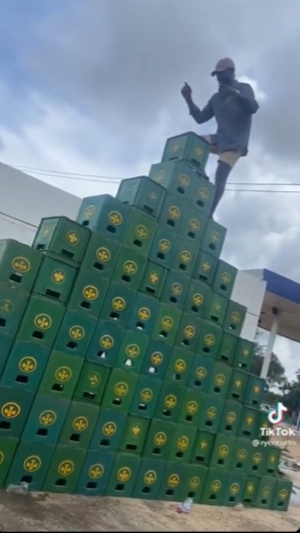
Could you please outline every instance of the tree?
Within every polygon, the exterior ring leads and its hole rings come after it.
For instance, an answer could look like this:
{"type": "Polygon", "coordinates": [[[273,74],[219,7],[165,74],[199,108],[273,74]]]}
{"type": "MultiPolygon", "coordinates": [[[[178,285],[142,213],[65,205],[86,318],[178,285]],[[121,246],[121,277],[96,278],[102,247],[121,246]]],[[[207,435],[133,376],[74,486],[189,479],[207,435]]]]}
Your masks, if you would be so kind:
{"type": "MultiPolygon", "coordinates": [[[[272,353],[267,377],[270,387],[279,386],[283,384],[285,380],[285,369],[280,362],[276,354],[272,353]]],[[[265,348],[260,345],[256,343],[254,356],[251,365],[250,372],[254,374],[259,376],[261,371],[265,354],[265,348]]]]}

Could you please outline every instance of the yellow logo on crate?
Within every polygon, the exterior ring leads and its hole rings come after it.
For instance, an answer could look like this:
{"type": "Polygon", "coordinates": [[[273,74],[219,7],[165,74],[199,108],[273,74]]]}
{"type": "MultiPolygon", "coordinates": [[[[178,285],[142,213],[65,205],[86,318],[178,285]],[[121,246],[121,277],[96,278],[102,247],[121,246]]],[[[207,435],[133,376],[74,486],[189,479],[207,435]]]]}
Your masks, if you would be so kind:
{"type": "Polygon", "coordinates": [[[161,321],[161,326],[166,330],[171,330],[173,328],[174,324],[174,322],[172,318],[167,316],[165,317],[163,317],[161,321]]]}
{"type": "Polygon", "coordinates": [[[254,418],[252,416],[248,416],[247,418],[246,416],[246,424],[250,426],[252,426],[254,421],[254,418]]]}
{"type": "Polygon", "coordinates": [[[140,434],[141,430],[141,426],[137,424],[135,424],[135,425],[131,427],[131,434],[134,436],[138,436],[140,434]]]}
{"type": "Polygon", "coordinates": [[[29,271],[31,267],[30,263],[27,258],[23,257],[17,257],[12,260],[12,266],[14,270],[18,272],[25,273],[29,271]]]}
{"type": "Polygon", "coordinates": [[[190,401],[187,403],[186,410],[188,414],[195,414],[197,412],[198,408],[198,403],[195,401],[190,401]]]}
{"type": "Polygon", "coordinates": [[[229,452],[229,447],[227,445],[223,445],[219,447],[218,453],[219,457],[223,457],[224,458],[228,456],[229,452]]]}
{"type": "Polygon", "coordinates": [[[208,442],[206,440],[202,440],[200,443],[200,448],[203,449],[207,448],[208,446],[208,442]]]}
{"type": "Polygon", "coordinates": [[[209,191],[205,188],[199,188],[198,191],[198,197],[203,200],[208,200],[209,198],[209,191]]]}
{"type": "Polygon", "coordinates": [[[215,343],[215,339],[214,335],[210,334],[206,334],[208,335],[205,335],[204,340],[205,345],[210,347],[214,345],[215,343]]]}
{"type": "Polygon", "coordinates": [[[123,262],[123,271],[127,273],[127,274],[131,274],[131,275],[136,273],[138,269],[137,265],[134,261],[130,260],[123,262]]]}
{"type": "Polygon", "coordinates": [[[235,483],[231,484],[231,485],[229,489],[230,494],[234,495],[234,496],[238,494],[240,490],[240,485],[238,483],[235,483]]]}
{"type": "Polygon", "coordinates": [[[5,313],[8,314],[13,314],[15,310],[15,306],[12,301],[11,301],[7,299],[3,299],[5,300],[0,300],[0,311],[5,313]]]}
{"type": "Polygon", "coordinates": [[[184,328],[184,336],[187,338],[193,338],[195,335],[195,328],[193,326],[189,325],[184,328]]]}
{"type": "Polygon", "coordinates": [[[69,330],[69,336],[74,339],[77,340],[81,340],[83,339],[85,335],[85,331],[84,328],[78,325],[74,325],[76,326],[72,326],[69,330]]]}
{"type": "Polygon", "coordinates": [[[109,349],[113,347],[114,345],[114,339],[109,335],[104,335],[100,338],[99,343],[102,348],[109,349]]]}
{"type": "Polygon", "coordinates": [[[41,233],[42,231],[42,236],[47,238],[48,237],[53,233],[53,227],[51,226],[45,225],[42,230],[41,233]]]}
{"type": "Polygon", "coordinates": [[[254,487],[253,482],[252,484],[251,482],[247,484],[246,487],[246,491],[248,494],[252,494],[254,491],[255,489],[255,485],[254,487]]]}
{"type": "Polygon", "coordinates": [[[73,462],[69,460],[68,460],[61,462],[58,467],[58,473],[64,477],[66,477],[72,474],[75,468],[75,466],[73,462]]]}
{"type": "Polygon", "coordinates": [[[195,154],[199,157],[203,155],[203,149],[201,147],[197,146],[194,149],[195,154]]]}
{"type": "Polygon", "coordinates": [[[196,490],[200,485],[200,478],[197,476],[195,476],[191,478],[189,482],[189,488],[193,489],[191,490],[196,490]]]}
{"type": "Polygon", "coordinates": [[[152,192],[148,194],[148,198],[151,200],[156,200],[157,198],[157,197],[155,193],[156,192],[152,192]]]}
{"type": "Polygon", "coordinates": [[[187,264],[187,263],[191,262],[192,258],[192,254],[188,251],[187,250],[183,250],[180,254],[180,259],[183,263],[187,264]]]}
{"type": "Polygon", "coordinates": [[[154,284],[158,282],[160,278],[159,274],[157,272],[153,271],[154,272],[151,272],[149,276],[150,282],[154,284]]]}
{"type": "Polygon", "coordinates": [[[211,242],[215,244],[219,243],[221,239],[220,240],[220,235],[217,231],[213,231],[211,234],[210,239],[211,237],[211,242]]]}
{"type": "Polygon", "coordinates": [[[268,486],[264,486],[262,492],[263,497],[266,498],[270,495],[271,491],[270,487],[268,486]]]}
{"type": "Polygon", "coordinates": [[[134,358],[139,356],[140,354],[140,348],[138,345],[134,344],[130,344],[126,346],[125,352],[128,357],[134,358]]]}
{"type": "Polygon", "coordinates": [[[62,382],[66,382],[70,380],[72,376],[72,371],[69,367],[63,366],[61,367],[59,367],[55,372],[55,377],[58,381],[62,382]]]}
{"type": "Polygon", "coordinates": [[[215,377],[215,384],[219,386],[223,386],[224,385],[226,380],[224,375],[222,374],[217,374],[215,377]]]}
{"type": "Polygon", "coordinates": [[[92,479],[98,479],[102,477],[104,473],[104,466],[101,464],[95,464],[91,466],[89,470],[89,477],[92,479]]]}
{"type": "Polygon", "coordinates": [[[114,390],[115,394],[118,396],[122,397],[126,395],[128,393],[129,389],[128,384],[125,382],[119,382],[115,385],[114,390]]]}
{"type": "Polygon", "coordinates": [[[92,217],[95,212],[95,206],[93,205],[91,205],[87,207],[84,212],[84,217],[87,218],[88,218],[92,217]]]}
{"type": "Polygon", "coordinates": [[[162,183],[164,181],[165,175],[165,171],[161,170],[154,176],[154,181],[156,181],[158,183],[162,183]]]}
{"type": "Polygon", "coordinates": [[[202,379],[206,377],[207,375],[207,370],[203,367],[198,367],[195,372],[196,377],[200,379],[202,379]]]}
{"type": "Polygon", "coordinates": [[[238,324],[241,320],[241,316],[239,312],[235,311],[231,314],[231,319],[234,324],[238,324]]]}
{"type": "Polygon", "coordinates": [[[41,467],[42,463],[42,461],[39,456],[35,455],[33,455],[26,458],[23,463],[23,467],[27,472],[31,472],[31,473],[36,471],[41,467]]]}
{"type": "Polygon", "coordinates": [[[154,437],[154,441],[155,445],[156,445],[160,447],[166,444],[167,440],[167,435],[163,432],[157,432],[154,437]]]}
{"type": "Polygon", "coordinates": [[[123,467],[119,469],[117,473],[117,478],[119,481],[126,482],[130,479],[131,475],[131,469],[127,467],[123,467]]]}
{"type": "Polygon", "coordinates": [[[174,364],[174,368],[175,372],[181,373],[185,371],[186,369],[186,362],[182,359],[178,359],[174,364]]]}
{"type": "Polygon", "coordinates": [[[178,207],[174,206],[170,206],[168,212],[169,215],[171,219],[177,220],[181,217],[181,213],[178,207]]]}
{"type": "Polygon", "coordinates": [[[232,424],[236,421],[237,417],[236,413],[234,412],[229,412],[226,416],[226,422],[228,422],[228,424],[232,424]]]}
{"type": "MultiPolygon", "coordinates": [[[[280,500],[284,500],[287,499],[288,495],[288,491],[286,489],[282,489],[282,491],[281,489],[278,495],[280,500]]],[[[1,465],[1,461],[0,463],[1,465]]]]}
{"type": "Polygon", "coordinates": [[[177,399],[174,395],[170,394],[172,395],[167,395],[165,398],[165,402],[164,402],[166,407],[170,409],[175,407],[177,404],[177,399]]]}
{"type": "Polygon", "coordinates": [[[141,391],[140,396],[141,400],[146,403],[150,402],[153,398],[153,391],[151,389],[147,388],[146,388],[141,391]]]}
{"type": "Polygon", "coordinates": [[[170,242],[166,239],[161,239],[160,241],[159,239],[158,245],[159,249],[164,252],[168,252],[170,250],[171,246],[170,242]]]}
{"type": "Polygon", "coordinates": [[[183,291],[182,285],[179,283],[173,283],[171,286],[171,290],[172,294],[176,295],[177,296],[181,295],[183,291]]]}
{"type": "Polygon", "coordinates": [[[57,418],[57,414],[54,411],[50,410],[46,410],[42,412],[39,417],[39,421],[42,425],[46,426],[50,426],[55,422],[57,418]]]}
{"type": "Polygon", "coordinates": [[[13,402],[7,402],[2,406],[1,413],[5,418],[11,419],[15,418],[20,414],[21,410],[21,408],[17,403],[13,402]]]}
{"type": "Polygon", "coordinates": [[[88,376],[88,379],[91,386],[92,387],[97,387],[101,381],[101,375],[95,372],[88,376]]]}
{"type": "Polygon", "coordinates": [[[151,316],[151,312],[148,308],[144,307],[143,307],[138,310],[138,318],[143,321],[149,320],[151,316]]]}
{"type": "Polygon", "coordinates": [[[246,348],[242,351],[242,355],[246,358],[248,357],[250,353],[248,349],[246,348]]]}
{"type": "Polygon", "coordinates": [[[180,477],[176,474],[171,474],[173,475],[170,475],[167,481],[168,485],[173,488],[177,487],[179,485],[180,481],[180,477]]]}
{"type": "Polygon", "coordinates": [[[71,231],[67,233],[66,238],[67,242],[72,245],[77,245],[79,243],[79,239],[78,235],[75,231],[71,231]]]}
{"type": "Polygon", "coordinates": [[[53,283],[58,284],[62,283],[65,281],[66,277],[66,275],[64,271],[62,270],[56,270],[52,272],[51,278],[53,282],[53,283]]]}
{"type": "Polygon", "coordinates": [[[126,304],[125,300],[121,297],[115,297],[112,301],[112,308],[116,310],[117,311],[121,311],[125,309],[126,305],[126,304]]]}
{"type": "Polygon", "coordinates": [[[246,459],[248,454],[247,451],[248,450],[242,449],[240,451],[239,449],[237,455],[238,459],[244,460],[246,459]]]}
{"type": "Polygon", "coordinates": [[[143,225],[138,225],[137,227],[136,225],[135,232],[136,236],[143,240],[146,240],[148,237],[149,233],[147,227],[143,225]]]}
{"type": "Polygon", "coordinates": [[[123,220],[123,219],[122,215],[118,212],[117,211],[113,211],[109,213],[108,218],[110,222],[111,223],[117,226],[122,224],[123,220]]]}
{"type": "Polygon", "coordinates": [[[199,220],[194,218],[189,220],[189,226],[191,230],[195,232],[200,230],[201,224],[199,220]]]}
{"type": "Polygon", "coordinates": [[[213,419],[215,418],[217,413],[217,409],[214,407],[210,407],[207,411],[207,415],[209,419],[213,419]]]}
{"type": "Polygon", "coordinates": [[[220,480],[214,480],[211,484],[211,491],[214,493],[216,493],[220,491],[222,485],[220,480]]]}
{"type": "Polygon", "coordinates": [[[160,352],[153,352],[155,353],[151,354],[151,363],[158,366],[158,365],[162,364],[163,360],[163,354],[160,352]]]}
{"type": "Polygon", "coordinates": [[[180,185],[184,187],[188,187],[190,184],[190,179],[188,175],[184,174],[180,174],[178,177],[178,181],[180,185]]]}
{"type": "Polygon", "coordinates": [[[36,327],[40,329],[45,330],[49,329],[52,325],[52,318],[48,315],[43,313],[38,315],[34,318],[34,323],[36,327]]]}
{"type": "Polygon", "coordinates": [[[269,460],[272,464],[273,463],[276,461],[276,456],[274,455],[270,455],[269,460]]]}
{"type": "Polygon", "coordinates": [[[235,385],[238,389],[239,388],[243,385],[243,382],[239,379],[235,381],[235,385]]]}
{"type": "Polygon", "coordinates": [[[176,144],[171,145],[171,151],[174,153],[178,152],[178,149],[179,151],[181,147],[179,143],[174,143],[176,144]]]}
{"type": "Polygon", "coordinates": [[[79,431],[83,431],[87,429],[88,425],[88,420],[87,418],[83,416],[79,416],[74,419],[72,425],[75,430],[79,431]]]}
{"type": "Polygon", "coordinates": [[[37,366],[37,362],[35,358],[29,356],[22,358],[19,362],[19,368],[22,372],[26,373],[30,373],[36,370],[37,366]]]}
{"type": "Polygon", "coordinates": [[[145,473],[144,478],[144,483],[148,485],[152,485],[156,482],[157,478],[157,475],[155,471],[153,470],[149,470],[145,473]]]}
{"type": "Polygon", "coordinates": [[[224,272],[221,277],[221,281],[226,285],[230,284],[231,280],[231,276],[230,273],[226,272],[224,272]]]}
{"type": "Polygon", "coordinates": [[[102,428],[102,433],[107,436],[112,436],[116,433],[117,429],[117,425],[114,422],[110,421],[106,423],[105,423],[102,428]]]}
{"type": "Polygon", "coordinates": [[[208,272],[211,268],[211,266],[209,262],[206,262],[201,264],[201,268],[204,272],[208,272]]]}
{"type": "Polygon", "coordinates": [[[255,385],[254,387],[253,385],[253,391],[256,395],[257,394],[259,393],[261,389],[259,385],[255,385]]]}
{"type": "Polygon", "coordinates": [[[3,462],[5,457],[3,452],[1,450],[0,452],[0,466],[3,462]]]}
{"type": "Polygon", "coordinates": [[[183,451],[187,449],[189,445],[189,438],[184,435],[177,439],[177,449],[183,451]]]}
{"type": "Polygon", "coordinates": [[[83,287],[83,296],[88,300],[96,300],[99,295],[99,291],[98,290],[95,286],[90,285],[83,287]]]}
{"type": "Polygon", "coordinates": [[[111,258],[111,254],[110,250],[104,247],[101,247],[96,250],[96,258],[101,261],[104,262],[108,262],[111,258]]]}
{"type": "Polygon", "coordinates": [[[262,461],[262,454],[258,453],[255,453],[253,456],[253,463],[256,464],[260,464],[262,461]]]}

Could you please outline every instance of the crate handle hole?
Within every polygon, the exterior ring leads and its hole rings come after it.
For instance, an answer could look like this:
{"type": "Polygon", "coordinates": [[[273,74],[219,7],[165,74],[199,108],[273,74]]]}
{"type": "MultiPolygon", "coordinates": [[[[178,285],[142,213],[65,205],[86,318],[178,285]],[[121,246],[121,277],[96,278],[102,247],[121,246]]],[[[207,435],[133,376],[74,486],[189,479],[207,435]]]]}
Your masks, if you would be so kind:
{"type": "Polygon", "coordinates": [[[119,405],[121,405],[121,401],[120,398],[114,398],[112,403],[115,405],[121,406],[119,405]]]}
{"type": "Polygon", "coordinates": [[[94,268],[102,271],[103,269],[103,264],[99,262],[95,262],[93,266],[94,268]]]}
{"type": "Polygon", "coordinates": [[[177,189],[177,193],[178,192],[181,194],[185,194],[185,190],[181,187],[177,187],[176,191],[177,189]]]}
{"type": "Polygon", "coordinates": [[[124,361],[124,365],[130,367],[134,366],[133,365],[133,363],[131,359],[130,358],[126,358],[124,361]]]}
{"type": "Polygon", "coordinates": [[[28,383],[28,376],[22,375],[18,375],[15,380],[17,382],[24,383],[28,383]]]}
{"type": "Polygon", "coordinates": [[[90,309],[91,305],[91,303],[90,302],[82,301],[80,305],[81,307],[86,309],[90,309]]]}
{"type": "Polygon", "coordinates": [[[79,344],[73,341],[71,341],[67,343],[67,347],[71,349],[77,349],[78,345],[79,344]]]}
{"type": "Polygon", "coordinates": [[[96,483],[98,482],[89,482],[86,484],[86,488],[91,489],[96,489],[98,484],[96,483]]]}
{"type": "Polygon", "coordinates": [[[104,351],[99,351],[97,354],[97,356],[103,359],[106,359],[107,357],[107,353],[104,351]]]}
{"type": "Polygon", "coordinates": [[[163,252],[158,252],[157,254],[157,258],[162,259],[160,260],[165,260],[165,254],[161,253],[163,252]]]}
{"type": "Polygon", "coordinates": [[[62,392],[64,390],[64,386],[61,384],[59,384],[55,383],[54,385],[53,383],[52,390],[62,392]]]}
{"type": "Polygon", "coordinates": [[[46,246],[45,244],[38,244],[36,247],[37,250],[44,250],[46,246]]]}
{"type": "Polygon", "coordinates": [[[11,425],[11,423],[10,422],[2,421],[0,423],[0,429],[10,429],[11,425]]]}
{"type": "Polygon", "coordinates": [[[195,386],[200,387],[202,386],[202,381],[200,380],[195,380],[195,383],[194,381],[195,386]]]}
{"type": "Polygon", "coordinates": [[[181,263],[180,262],[179,267],[181,270],[187,270],[187,266],[185,264],[181,263]]]}
{"type": "Polygon", "coordinates": [[[151,488],[149,487],[143,487],[142,492],[143,493],[145,494],[149,494],[151,492],[151,488]]]}
{"type": "Polygon", "coordinates": [[[86,227],[89,226],[90,222],[89,220],[84,220],[81,225],[86,227]]]}
{"type": "Polygon", "coordinates": [[[155,213],[154,212],[154,209],[149,206],[145,204],[144,205],[143,207],[145,211],[151,214],[155,213]]]}
{"type": "Polygon", "coordinates": [[[119,318],[119,313],[114,312],[113,311],[110,315],[111,318],[115,320],[118,320],[119,318]]]}
{"type": "Polygon", "coordinates": [[[190,341],[186,339],[185,338],[182,342],[183,345],[188,346],[190,345],[190,341]]]}
{"type": "Polygon", "coordinates": [[[208,499],[212,500],[216,500],[216,496],[217,495],[213,494],[209,496],[211,497],[208,499]]]}
{"type": "Polygon", "coordinates": [[[145,328],[145,324],[141,323],[142,322],[137,322],[136,325],[136,329],[143,330],[145,328]]]}
{"type": "Polygon", "coordinates": [[[194,232],[189,231],[188,234],[189,237],[195,239],[196,236],[194,232]]]}
{"type": "Polygon", "coordinates": [[[168,219],[167,222],[168,225],[172,227],[175,227],[175,223],[172,219],[168,219]]]}
{"type": "Polygon", "coordinates": [[[116,228],[114,226],[110,225],[109,224],[106,228],[107,231],[111,233],[116,233],[116,228]]]}
{"type": "Polygon", "coordinates": [[[153,366],[151,366],[150,368],[149,366],[148,372],[154,374],[152,373],[157,373],[158,371],[158,369],[153,366]]]}
{"type": "Polygon", "coordinates": [[[137,445],[129,444],[127,444],[126,447],[127,450],[135,451],[137,449],[137,445]]]}
{"type": "Polygon", "coordinates": [[[187,415],[185,418],[186,421],[190,422],[194,419],[193,418],[191,415],[187,415]]]}
{"type": "Polygon", "coordinates": [[[121,491],[120,492],[124,490],[125,486],[124,488],[124,484],[118,484],[115,486],[115,490],[117,491],[121,491]]]}
{"type": "Polygon", "coordinates": [[[163,410],[163,415],[168,417],[171,416],[171,411],[169,410],[163,410]]]}
{"type": "Polygon", "coordinates": [[[0,325],[1,327],[5,327],[6,323],[6,320],[2,318],[0,318],[0,325]]]}
{"type": "Polygon", "coordinates": [[[42,436],[47,436],[48,434],[48,429],[44,428],[39,428],[36,433],[37,435],[42,436]]]}
{"type": "Polygon", "coordinates": [[[154,289],[150,287],[146,287],[146,292],[147,292],[154,295],[156,294],[156,289],[154,289]]]}
{"type": "Polygon", "coordinates": [[[73,435],[72,433],[69,440],[76,442],[79,442],[81,438],[81,435],[77,433],[73,433],[73,435]]]}
{"type": "Polygon", "coordinates": [[[60,478],[56,480],[55,485],[58,486],[65,486],[67,484],[67,480],[65,479],[60,478]]]}
{"type": "Polygon", "coordinates": [[[165,331],[161,331],[159,334],[160,337],[166,338],[167,336],[167,332],[165,331]]]}
{"type": "Polygon", "coordinates": [[[138,407],[138,409],[142,411],[146,411],[147,409],[147,405],[142,403],[140,403],[138,407]]]}
{"type": "MultiPolygon", "coordinates": [[[[44,337],[44,333],[43,333],[39,331],[34,331],[32,334],[32,336],[39,339],[43,339],[44,337]]],[[[0,324],[1,326],[1,322],[0,324]]]]}
{"type": "Polygon", "coordinates": [[[157,455],[161,454],[162,451],[161,448],[156,448],[158,447],[154,448],[152,452],[153,454],[157,455]]]}
{"type": "Polygon", "coordinates": [[[50,290],[52,289],[47,289],[46,291],[46,295],[52,297],[56,299],[59,299],[61,295],[61,293],[56,291],[50,290]]]}
{"type": "Polygon", "coordinates": [[[22,482],[20,483],[25,482],[29,484],[32,483],[32,476],[28,475],[24,475],[21,479],[20,481],[22,482]]]}
{"type": "Polygon", "coordinates": [[[96,395],[94,394],[96,393],[87,392],[83,392],[83,395],[82,395],[84,398],[94,400],[96,395]]]}
{"type": "Polygon", "coordinates": [[[70,251],[65,249],[61,249],[61,254],[67,256],[69,258],[73,258],[75,254],[74,253],[70,251]]]}
{"type": "Polygon", "coordinates": [[[130,283],[131,279],[131,277],[127,275],[123,275],[121,279],[127,283],[130,283]]]}
{"type": "Polygon", "coordinates": [[[176,455],[177,458],[182,458],[183,456],[183,452],[177,452],[176,455]]]}
{"type": "Polygon", "coordinates": [[[168,489],[165,494],[169,496],[172,496],[174,494],[174,490],[172,489],[168,489]]]}
{"type": "Polygon", "coordinates": [[[173,379],[177,381],[179,381],[181,379],[181,375],[177,373],[173,374],[173,379]]]}
{"type": "Polygon", "coordinates": [[[224,460],[223,459],[219,459],[218,462],[219,465],[223,465],[224,464],[224,460]]]}
{"type": "Polygon", "coordinates": [[[143,246],[142,245],[142,242],[140,240],[134,239],[133,244],[139,247],[143,246]]]}
{"type": "Polygon", "coordinates": [[[102,439],[100,442],[100,446],[109,446],[110,444],[110,440],[108,439],[102,439]]]}
{"type": "Polygon", "coordinates": [[[198,462],[204,462],[204,457],[202,456],[197,455],[195,458],[198,462]]]}
{"type": "Polygon", "coordinates": [[[22,281],[22,276],[21,274],[13,273],[11,274],[9,279],[12,281],[13,281],[17,283],[21,283],[22,281]]]}
{"type": "Polygon", "coordinates": [[[173,303],[177,303],[178,299],[173,296],[172,295],[169,299],[169,301],[173,303]]]}

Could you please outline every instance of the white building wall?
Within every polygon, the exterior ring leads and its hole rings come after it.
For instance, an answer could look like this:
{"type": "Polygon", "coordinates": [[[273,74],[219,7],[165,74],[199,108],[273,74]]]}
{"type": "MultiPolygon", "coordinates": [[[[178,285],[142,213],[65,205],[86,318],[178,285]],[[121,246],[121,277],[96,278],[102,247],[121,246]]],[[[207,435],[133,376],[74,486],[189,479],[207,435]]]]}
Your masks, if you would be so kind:
{"type": "Polygon", "coordinates": [[[13,239],[31,245],[37,228],[42,218],[54,216],[65,216],[75,220],[81,202],[80,198],[21,172],[0,162],[0,239],[13,239]],[[9,217],[14,217],[18,220],[9,217]]]}

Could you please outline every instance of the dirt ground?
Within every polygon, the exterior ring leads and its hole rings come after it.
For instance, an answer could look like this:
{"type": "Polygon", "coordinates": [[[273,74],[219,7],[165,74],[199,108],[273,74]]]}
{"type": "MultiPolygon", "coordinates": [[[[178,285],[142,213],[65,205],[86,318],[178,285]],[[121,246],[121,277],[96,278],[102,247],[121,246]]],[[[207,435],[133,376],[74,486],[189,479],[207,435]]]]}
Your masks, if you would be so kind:
{"type": "MultiPolygon", "coordinates": [[[[176,504],[172,503],[110,498],[90,498],[78,496],[53,494],[29,493],[25,496],[17,495],[0,491],[0,531],[58,531],[163,531],[202,531],[209,532],[226,531],[235,532],[239,531],[274,532],[294,532],[300,529],[300,507],[291,503],[288,512],[282,512],[245,508],[233,508],[193,505],[190,515],[181,515],[176,512],[176,504]]],[[[296,460],[300,462],[300,437],[298,437],[295,444],[289,446],[289,452],[296,460]]],[[[300,488],[300,472],[294,475],[294,484],[300,488]]]]}

